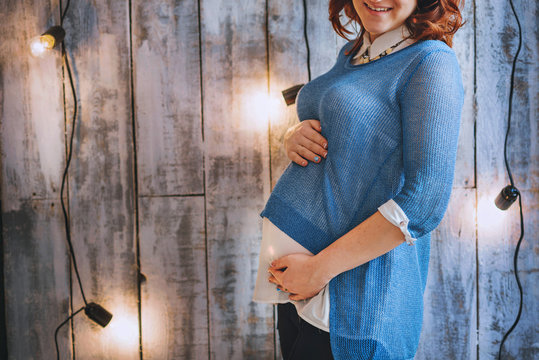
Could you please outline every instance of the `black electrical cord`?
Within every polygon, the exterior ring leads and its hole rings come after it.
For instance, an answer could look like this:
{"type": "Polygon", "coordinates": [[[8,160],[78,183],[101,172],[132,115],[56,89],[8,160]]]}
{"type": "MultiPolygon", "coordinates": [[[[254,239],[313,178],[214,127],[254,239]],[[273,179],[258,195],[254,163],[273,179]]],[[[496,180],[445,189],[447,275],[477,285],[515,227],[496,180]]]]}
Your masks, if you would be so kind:
{"type": "Polygon", "coordinates": [[[72,318],[84,309],[86,307],[81,307],[81,308],[71,315],[58,326],[55,331],[55,341],[57,357],[57,360],[60,360],[59,349],[57,337],[59,331],[62,326],[64,325],[72,318]]]}
{"type": "MultiPolygon", "coordinates": [[[[521,243],[524,236],[524,222],[522,206],[522,195],[518,193],[520,220],[520,236],[515,251],[513,261],[515,278],[518,286],[520,298],[519,305],[518,314],[512,326],[504,335],[500,344],[498,356],[498,360],[501,360],[501,354],[504,342],[505,342],[509,335],[517,325],[521,317],[523,302],[523,289],[518,274],[518,255],[521,243]]],[[[510,91],[508,105],[508,122],[504,145],[504,159],[506,168],[511,185],[514,187],[514,182],[507,157],[507,145],[511,122],[511,115],[514,81],[514,77],[517,59],[521,48],[522,40],[522,35],[521,26],[513,4],[512,0],[509,0],[510,4],[512,10],[518,26],[519,40],[517,51],[513,60],[510,84],[510,91]]]]}
{"type": "Polygon", "coordinates": [[[64,199],[64,191],[69,168],[72,157],[73,143],[74,135],[76,126],[77,112],[78,105],[77,104],[77,98],[73,79],[68,57],[68,55],[63,42],[62,43],[62,54],[70,83],[73,99],[73,110],[72,127],[70,136],[68,152],[66,164],[63,175],[60,194],[61,198],[61,202],[64,218],[66,237],[75,272],[80,289],[83,300],[86,306],[88,304],[84,292],[78,269],[71,239],[69,220],[64,199]]]}
{"type": "MultiPolygon", "coordinates": [[[[66,5],[62,13],[61,12],[60,25],[63,26],[63,22],[66,14],[68,10],[70,4],[70,0],[67,0],[66,5]]],[[[60,5],[61,7],[61,2],[60,5]]]]}
{"type": "MultiPolygon", "coordinates": [[[[68,74],[73,100],[73,106],[72,127],[69,142],[69,147],[67,153],[66,165],[64,169],[61,186],[60,196],[61,200],[61,205],[64,219],[66,238],[68,245],[70,254],[77,279],[85,306],[84,306],[72,314],[57,327],[55,331],[55,340],[57,359],[59,360],[60,356],[57,337],[60,328],[80,312],[88,305],[83,288],[79,273],[75,255],[71,239],[69,217],[66,208],[64,197],[64,192],[68,173],[73,151],[73,142],[76,125],[78,103],[75,86],[69,61],[69,57],[63,39],[61,45],[62,57],[68,74]]],[[[70,4],[70,0],[67,0],[66,5],[61,14],[60,23],[62,27],[64,19],[70,4]]]]}
{"type": "Polygon", "coordinates": [[[307,61],[308,79],[309,83],[311,80],[311,74],[310,53],[310,49],[308,37],[307,26],[308,19],[307,8],[306,0],[303,0],[304,16],[304,25],[303,23],[304,29],[304,36],[307,54],[307,61]]]}
{"type": "MultiPolygon", "coordinates": [[[[64,200],[64,191],[70,164],[72,158],[74,133],[75,133],[78,110],[78,102],[68,54],[63,40],[61,45],[62,49],[62,55],[68,75],[73,99],[73,108],[72,125],[69,143],[66,165],[64,169],[60,193],[62,209],[64,217],[66,237],[75,272],[85,306],[88,305],[83,288],[78,269],[71,239],[70,231],[69,218],[66,210],[66,206],[64,200]]],[[[70,5],[70,0],[68,0],[61,17],[61,24],[70,5]]]]}

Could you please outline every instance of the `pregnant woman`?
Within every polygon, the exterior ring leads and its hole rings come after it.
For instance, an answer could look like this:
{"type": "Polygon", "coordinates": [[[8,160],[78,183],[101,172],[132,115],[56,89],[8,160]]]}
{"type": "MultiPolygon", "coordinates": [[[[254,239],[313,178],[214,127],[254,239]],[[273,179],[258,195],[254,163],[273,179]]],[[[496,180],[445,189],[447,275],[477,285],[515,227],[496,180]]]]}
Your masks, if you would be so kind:
{"type": "Polygon", "coordinates": [[[430,233],[441,221],[448,203],[452,186],[462,105],[464,96],[460,70],[452,45],[452,37],[462,24],[458,0],[329,0],[330,19],[336,32],[343,37],[348,33],[340,21],[341,11],[360,26],[360,34],[342,48],[332,69],[304,86],[297,97],[297,112],[300,122],[285,134],[285,148],[292,161],[275,186],[263,211],[263,234],[258,275],[254,296],[255,301],[278,304],[278,327],[283,358],[291,359],[413,359],[419,342],[430,249],[430,233]]]}

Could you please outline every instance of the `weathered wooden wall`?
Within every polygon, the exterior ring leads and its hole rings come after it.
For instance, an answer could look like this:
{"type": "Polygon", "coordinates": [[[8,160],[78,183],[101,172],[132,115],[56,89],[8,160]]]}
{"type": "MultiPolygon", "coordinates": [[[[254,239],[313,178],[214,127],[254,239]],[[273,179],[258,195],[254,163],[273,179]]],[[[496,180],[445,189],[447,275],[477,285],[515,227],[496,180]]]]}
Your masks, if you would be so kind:
{"type": "MultiPolygon", "coordinates": [[[[280,99],[280,90],[307,80],[306,53],[303,37],[303,9],[301,1],[256,0],[252,1],[201,0],[125,1],[73,0],[65,24],[80,104],[68,193],[73,241],[87,297],[114,312],[114,321],[103,330],[81,315],[60,332],[61,359],[280,359],[273,308],[251,302],[261,230],[259,213],[273,185],[288,162],[282,147],[283,132],[297,121],[294,107],[286,107],[280,99]]],[[[453,40],[460,63],[466,92],[453,194],[447,214],[433,236],[422,337],[416,359],[494,359],[502,336],[515,318],[519,297],[512,273],[512,256],[518,235],[518,213],[515,205],[508,213],[495,210],[492,199],[508,181],[503,168],[503,139],[506,126],[510,67],[517,43],[516,24],[506,2],[467,2],[463,13],[468,23],[453,40]]],[[[59,196],[72,104],[67,78],[58,52],[40,60],[28,56],[28,40],[59,21],[59,0],[0,1],[0,119],[2,232],[8,359],[54,358],[54,328],[82,302],[67,254],[59,196]]],[[[517,67],[509,155],[517,187],[522,191],[527,233],[519,260],[521,280],[526,291],[522,321],[506,343],[506,359],[531,359],[539,356],[537,322],[539,311],[538,275],[539,126],[537,2],[527,0],[516,4],[523,28],[524,44],[517,67]]],[[[335,35],[327,19],[327,1],[308,1],[308,28],[313,78],[330,69],[344,41],[335,35]]]]}

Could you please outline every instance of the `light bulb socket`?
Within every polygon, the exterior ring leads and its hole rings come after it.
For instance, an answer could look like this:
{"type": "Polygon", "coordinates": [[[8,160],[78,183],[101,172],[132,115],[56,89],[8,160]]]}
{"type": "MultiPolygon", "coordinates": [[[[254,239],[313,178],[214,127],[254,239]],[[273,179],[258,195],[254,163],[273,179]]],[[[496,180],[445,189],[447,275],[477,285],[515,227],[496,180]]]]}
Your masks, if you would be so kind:
{"type": "Polygon", "coordinates": [[[287,105],[289,106],[295,103],[297,95],[302,87],[305,85],[303,84],[299,84],[282,91],[282,94],[284,98],[287,105]]]}
{"type": "Polygon", "coordinates": [[[511,185],[508,185],[502,189],[498,195],[495,200],[495,203],[498,208],[502,210],[507,210],[516,200],[520,194],[517,188],[511,185]]]}
{"type": "Polygon", "coordinates": [[[111,320],[113,315],[105,309],[100,305],[93,302],[87,304],[84,310],[86,315],[92,320],[98,324],[103,327],[107,326],[111,320]]]}
{"type": "Polygon", "coordinates": [[[55,46],[63,41],[65,37],[65,31],[62,26],[57,25],[49,28],[46,32],[42,34],[42,36],[47,35],[49,35],[53,37],[55,41],[54,46],[55,46]]]}

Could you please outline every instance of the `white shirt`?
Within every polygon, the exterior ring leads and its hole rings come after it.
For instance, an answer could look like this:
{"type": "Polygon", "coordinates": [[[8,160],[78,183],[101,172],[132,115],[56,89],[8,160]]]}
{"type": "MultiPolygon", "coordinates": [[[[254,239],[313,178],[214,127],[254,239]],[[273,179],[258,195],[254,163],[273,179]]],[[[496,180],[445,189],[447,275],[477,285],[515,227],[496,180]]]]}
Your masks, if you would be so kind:
{"type": "MultiPolygon", "coordinates": [[[[278,291],[276,285],[268,281],[269,275],[268,270],[272,261],[282,256],[294,253],[313,255],[310,251],[305,248],[278,228],[266,218],[263,218],[263,230],[257,278],[253,297],[253,301],[264,303],[281,303],[292,302],[295,306],[299,316],[308,323],[325,331],[329,332],[329,311],[330,303],[328,284],[316,295],[309,299],[301,301],[292,301],[288,299],[289,293],[278,291]]],[[[352,60],[352,65],[360,64],[361,55],[369,48],[369,60],[373,59],[401,40],[410,35],[404,24],[400,26],[377,37],[371,45],[368,33],[364,34],[362,46],[352,60]]],[[[412,246],[416,239],[412,238],[407,228],[409,220],[406,215],[396,202],[389,200],[377,209],[386,219],[399,228],[404,235],[407,243],[412,246]]],[[[395,47],[387,56],[415,42],[413,39],[407,39],[395,47]]]]}
{"type": "MultiPolygon", "coordinates": [[[[362,45],[357,53],[352,60],[352,64],[356,65],[360,63],[361,56],[369,49],[369,59],[371,60],[375,58],[383,52],[401,40],[411,36],[405,25],[401,25],[401,26],[387,32],[377,37],[371,45],[370,36],[365,32],[362,45]]],[[[392,50],[392,53],[402,49],[415,42],[415,40],[408,38],[392,50]]]]}

